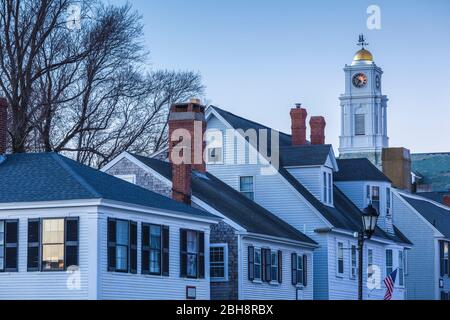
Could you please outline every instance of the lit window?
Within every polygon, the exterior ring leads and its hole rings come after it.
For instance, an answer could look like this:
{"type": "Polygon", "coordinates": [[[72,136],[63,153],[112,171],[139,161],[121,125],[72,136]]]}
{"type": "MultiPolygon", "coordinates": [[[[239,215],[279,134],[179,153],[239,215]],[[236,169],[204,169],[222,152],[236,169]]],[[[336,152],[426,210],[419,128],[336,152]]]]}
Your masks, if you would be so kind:
{"type": "Polygon", "coordinates": [[[341,275],[344,273],[344,246],[342,242],[338,242],[337,245],[337,272],[340,276],[341,275]]]}
{"type": "Polygon", "coordinates": [[[227,244],[210,244],[210,275],[211,281],[225,281],[228,279],[227,268],[227,244]]]}
{"type": "Polygon", "coordinates": [[[240,193],[252,200],[254,200],[254,184],[253,177],[251,176],[244,176],[240,177],[240,193]]]}
{"type": "Polygon", "coordinates": [[[44,219],[42,222],[42,270],[64,270],[64,219],[44,219]]]}

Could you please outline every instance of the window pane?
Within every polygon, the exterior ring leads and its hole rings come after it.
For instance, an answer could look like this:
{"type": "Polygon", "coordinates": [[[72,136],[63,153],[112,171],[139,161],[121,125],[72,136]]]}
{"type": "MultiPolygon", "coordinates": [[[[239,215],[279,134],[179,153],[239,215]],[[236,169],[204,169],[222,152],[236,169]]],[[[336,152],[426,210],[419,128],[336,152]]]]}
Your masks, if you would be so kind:
{"type": "Polygon", "coordinates": [[[260,249],[255,249],[254,252],[254,278],[259,280],[260,278],[261,280],[261,253],[260,249]]]}
{"type": "Polygon", "coordinates": [[[324,171],[323,176],[323,197],[325,204],[328,200],[327,199],[327,175],[324,171]]]}
{"type": "Polygon", "coordinates": [[[224,247],[211,247],[210,250],[210,276],[213,278],[224,278],[225,276],[224,251],[224,247]]]}
{"type": "Polygon", "coordinates": [[[150,229],[150,245],[152,249],[161,249],[161,226],[151,226],[150,229]]]}
{"type": "Polygon", "coordinates": [[[49,244],[43,245],[42,258],[43,266],[42,266],[44,270],[59,270],[64,269],[64,244],[49,244]]]}
{"type": "Polygon", "coordinates": [[[193,231],[187,231],[187,252],[192,253],[197,253],[198,249],[198,245],[197,232],[193,231]]]}
{"type": "Polygon", "coordinates": [[[278,278],[278,256],[276,252],[272,252],[271,255],[271,279],[272,281],[276,281],[278,278]]]}
{"type": "Polygon", "coordinates": [[[188,254],[187,257],[187,275],[191,277],[196,277],[197,275],[197,255],[195,254],[188,254]]]}
{"type": "Polygon", "coordinates": [[[160,251],[151,250],[150,255],[150,272],[153,273],[157,273],[157,274],[161,273],[161,255],[160,251]]]}
{"type": "Polygon", "coordinates": [[[43,220],[43,244],[60,244],[64,243],[64,219],[47,219],[43,220]]]}
{"type": "Polygon", "coordinates": [[[128,247],[126,246],[122,246],[118,245],[117,247],[116,245],[116,270],[125,271],[129,270],[128,269],[128,247]]]}
{"type": "Polygon", "coordinates": [[[129,234],[128,221],[122,221],[118,220],[116,224],[116,244],[119,245],[125,245],[127,246],[129,242],[129,234]]]}
{"type": "Polygon", "coordinates": [[[298,283],[302,284],[304,283],[303,278],[303,257],[302,255],[298,255],[297,258],[297,279],[298,283]]]}
{"type": "Polygon", "coordinates": [[[253,177],[249,176],[245,177],[240,177],[240,191],[243,192],[253,192],[253,177]]]}

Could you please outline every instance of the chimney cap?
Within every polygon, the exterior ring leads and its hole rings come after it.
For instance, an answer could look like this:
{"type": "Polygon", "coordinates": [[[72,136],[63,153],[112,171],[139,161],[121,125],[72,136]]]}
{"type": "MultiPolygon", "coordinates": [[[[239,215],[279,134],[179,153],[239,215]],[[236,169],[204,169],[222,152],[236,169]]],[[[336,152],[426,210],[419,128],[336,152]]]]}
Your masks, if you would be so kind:
{"type": "Polygon", "coordinates": [[[201,104],[201,99],[197,98],[192,98],[189,100],[189,103],[202,105],[201,104]]]}
{"type": "Polygon", "coordinates": [[[297,108],[301,108],[302,107],[302,103],[295,103],[295,107],[297,108]]]}

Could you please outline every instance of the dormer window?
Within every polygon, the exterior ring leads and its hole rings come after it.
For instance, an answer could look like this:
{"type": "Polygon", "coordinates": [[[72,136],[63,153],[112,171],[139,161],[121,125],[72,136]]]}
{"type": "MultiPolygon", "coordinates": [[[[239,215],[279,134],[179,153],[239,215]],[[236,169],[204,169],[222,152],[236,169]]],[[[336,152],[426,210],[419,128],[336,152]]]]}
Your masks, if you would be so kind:
{"type": "Polygon", "coordinates": [[[325,204],[329,204],[331,205],[333,203],[332,186],[333,185],[332,176],[331,172],[323,172],[323,201],[325,204]]]}
{"type": "Polygon", "coordinates": [[[380,187],[378,186],[372,186],[368,185],[367,188],[367,201],[369,205],[371,203],[375,209],[379,212],[380,208],[380,187]]]}

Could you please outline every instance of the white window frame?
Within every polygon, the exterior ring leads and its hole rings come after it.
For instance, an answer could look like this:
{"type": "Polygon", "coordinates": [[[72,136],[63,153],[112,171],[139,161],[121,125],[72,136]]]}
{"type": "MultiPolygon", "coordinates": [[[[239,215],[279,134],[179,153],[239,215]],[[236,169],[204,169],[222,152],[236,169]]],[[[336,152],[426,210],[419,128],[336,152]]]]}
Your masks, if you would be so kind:
{"type": "Polygon", "coordinates": [[[261,283],[262,281],[262,272],[263,274],[262,265],[262,251],[260,247],[254,247],[253,258],[254,277],[253,282],[256,282],[261,283]],[[259,264],[256,263],[256,261],[255,257],[257,252],[259,253],[260,260],[259,264]],[[259,267],[259,271],[260,270],[259,274],[259,278],[256,277],[256,273],[255,272],[257,264],[259,267]]]}
{"type": "Polygon", "coordinates": [[[385,275],[386,277],[390,275],[393,271],[394,269],[394,251],[391,249],[386,249],[385,252],[385,275]],[[388,265],[388,252],[390,252],[391,258],[391,263],[392,264],[388,265]]]}
{"type": "Polygon", "coordinates": [[[336,244],[336,275],[339,277],[343,277],[345,273],[345,259],[344,246],[344,242],[340,241],[337,241],[336,244]],[[339,252],[340,250],[339,248],[341,244],[342,246],[342,272],[339,272],[339,261],[341,260],[339,256],[339,252]]]}
{"type": "Polygon", "coordinates": [[[238,176],[238,182],[239,192],[245,196],[247,196],[244,194],[251,193],[252,193],[252,198],[249,198],[249,199],[254,201],[255,199],[255,176],[249,175],[241,175],[243,176],[238,176]],[[242,191],[241,188],[241,178],[252,178],[252,191],[242,191]]]}
{"type": "Polygon", "coordinates": [[[279,274],[279,267],[278,254],[278,250],[271,250],[271,272],[271,284],[279,284],[278,280],[279,274]],[[273,270],[276,269],[275,278],[273,276],[273,270]],[[275,256],[275,262],[277,263],[273,263],[273,260],[275,256]]]}
{"type": "Polygon", "coordinates": [[[134,174],[123,174],[125,175],[120,174],[118,175],[114,175],[115,177],[127,182],[134,184],[136,184],[136,175],[134,174]]]}
{"type": "Polygon", "coordinates": [[[350,273],[349,272],[350,279],[355,279],[357,278],[358,270],[358,249],[356,244],[350,244],[350,257],[349,261],[350,261],[349,267],[350,273]]]}
{"type": "MultiPolygon", "coordinates": [[[[225,282],[229,281],[228,268],[228,244],[226,243],[220,243],[216,244],[214,243],[215,244],[210,244],[210,251],[212,247],[213,248],[223,248],[224,260],[223,262],[224,266],[224,277],[210,277],[210,281],[213,282],[225,282]]],[[[213,263],[210,259],[210,269],[213,263]]]]}
{"type": "Polygon", "coordinates": [[[328,178],[328,202],[330,205],[333,204],[333,180],[332,175],[329,171],[327,174],[328,178]]]}

